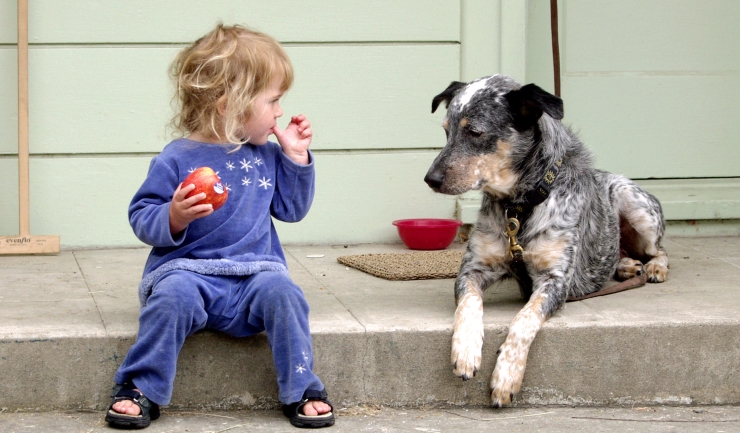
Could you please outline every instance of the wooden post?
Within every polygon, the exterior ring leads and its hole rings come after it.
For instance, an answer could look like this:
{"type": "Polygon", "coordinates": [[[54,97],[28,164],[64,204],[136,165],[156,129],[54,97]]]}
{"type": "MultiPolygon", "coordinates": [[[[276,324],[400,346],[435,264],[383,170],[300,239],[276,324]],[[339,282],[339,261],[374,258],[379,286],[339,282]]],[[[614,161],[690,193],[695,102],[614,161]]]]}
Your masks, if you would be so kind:
{"type": "Polygon", "coordinates": [[[28,7],[27,0],[18,0],[18,75],[18,154],[19,216],[20,236],[30,236],[30,205],[29,182],[29,141],[28,96],[28,26],[27,19],[28,7]]]}
{"type": "Polygon", "coordinates": [[[60,236],[31,236],[30,231],[30,202],[29,179],[29,131],[28,88],[28,4],[27,0],[18,0],[18,168],[19,208],[19,226],[20,236],[8,237],[0,237],[0,254],[55,254],[60,252],[60,236]]]}

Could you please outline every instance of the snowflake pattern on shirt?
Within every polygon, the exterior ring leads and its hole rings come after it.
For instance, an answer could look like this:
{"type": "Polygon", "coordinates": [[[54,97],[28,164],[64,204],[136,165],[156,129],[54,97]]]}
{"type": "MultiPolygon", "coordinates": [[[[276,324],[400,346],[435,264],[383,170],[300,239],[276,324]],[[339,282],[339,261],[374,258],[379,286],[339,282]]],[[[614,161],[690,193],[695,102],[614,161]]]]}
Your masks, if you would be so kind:
{"type": "MultiPolygon", "coordinates": [[[[224,175],[219,174],[219,171],[213,170],[219,177],[224,188],[232,194],[236,186],[247,188],[257,188],[266,191],[273,187],[273,179],[267,177],[259,173],[259,168],[265,166],[264,162],[261,158],[255,157],[251,159],[245,158],[235,161],[227,159],[224,163],[224,175]],[[231,182],[227,181],[226,176],[229,176],[232,171],[236,177],[231,182]]],[[[192,173],[196,168],[192,167],[187,172],[192,173]]]]}

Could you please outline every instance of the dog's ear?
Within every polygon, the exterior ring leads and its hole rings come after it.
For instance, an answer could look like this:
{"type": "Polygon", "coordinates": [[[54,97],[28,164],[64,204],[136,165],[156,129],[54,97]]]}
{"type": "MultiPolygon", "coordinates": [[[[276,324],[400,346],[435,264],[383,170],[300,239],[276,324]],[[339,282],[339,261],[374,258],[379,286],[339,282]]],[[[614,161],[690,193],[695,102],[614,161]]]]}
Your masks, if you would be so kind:
{"type": "Polygon", "coordinates": [[[559,120],[563,118],[564,114],[563,103],[561,99],[547,92],[534,84],[528,84],[517,90],[511,91],[505,95],[512,113],[517,130],[522,131],[527,130],[535,125],[544,112],[553,118],[559,120]]]}
{"type": "Polygon", "coordinates": [[[432,113],[434,113],[438,107],[441,102],[445,102],[445,107],[448,108],[450,102],[459,91],[461,89],[467,85],[466,83],[455,81],[453,81],[444,91],[433,98],[432,105],[432,113]]]}

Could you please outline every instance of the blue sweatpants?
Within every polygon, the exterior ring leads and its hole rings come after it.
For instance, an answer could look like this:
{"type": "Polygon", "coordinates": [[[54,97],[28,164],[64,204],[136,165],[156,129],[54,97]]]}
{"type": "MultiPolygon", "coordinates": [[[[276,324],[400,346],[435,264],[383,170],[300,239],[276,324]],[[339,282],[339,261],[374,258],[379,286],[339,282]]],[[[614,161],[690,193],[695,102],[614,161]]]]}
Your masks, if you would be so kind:
{"type": "Polygon", "coordinates": [[[176,370],[177,359],[186,337],[202,329],[212,329],[237,337],[245,337],[265,331],[272,351],[279,389],[279,400],[286,405],[299,401],[307,390],[321,391],[325,387],[313,371],[313,352],[308,320],[309,308],[301,289],[284,274],[273,272],[263,272],[245,277],[202,275],[188,271],[177,270],[166,273],[155,283],[153,291],[140,315],[138,336],[115,375],[115,382],[119,384],[130,381],[150,400],[160,405],[170,404],[176,370]]]}

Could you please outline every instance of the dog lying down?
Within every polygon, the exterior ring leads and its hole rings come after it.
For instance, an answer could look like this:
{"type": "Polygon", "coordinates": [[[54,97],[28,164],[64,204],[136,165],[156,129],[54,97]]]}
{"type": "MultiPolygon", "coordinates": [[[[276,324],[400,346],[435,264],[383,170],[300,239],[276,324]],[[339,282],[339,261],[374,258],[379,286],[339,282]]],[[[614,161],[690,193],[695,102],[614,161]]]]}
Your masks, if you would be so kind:
{"type": "Polygon", "coordinates": [[[424,181],[436,192],[455,195],[471,190],[482,190],[483,197],[478,219],[468,244],[455,285],[456,310],[454,319],[451,358],[455,374],[465,380],[472,378],[480,368],[483,339],[483,292],[492,284],[509,276],[516,279],[527,302],[511,323],[507,337],[500,348],[490,385],[493,407],[507,405],[520,390],[530,346],[545,321],[571,296],[580,296],[599,290],[611,278],[623,280],[645,273],[649,282],[664,282],[668,271],[668,258],[661,244],[665,224],[660,204],[656,198],[625,177],[593,168],[592,156],[575,135],[560,122],[564,114],[562,100],[533,84],[522,86],[509,76],[495,75],[468,83],[454,82],[432,100],[432,113],[443,101],[448,109],[443,125],[448,141],[428,171],[424,181]]]}

